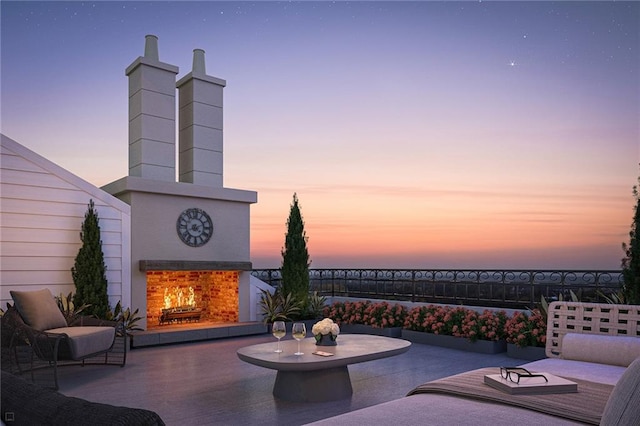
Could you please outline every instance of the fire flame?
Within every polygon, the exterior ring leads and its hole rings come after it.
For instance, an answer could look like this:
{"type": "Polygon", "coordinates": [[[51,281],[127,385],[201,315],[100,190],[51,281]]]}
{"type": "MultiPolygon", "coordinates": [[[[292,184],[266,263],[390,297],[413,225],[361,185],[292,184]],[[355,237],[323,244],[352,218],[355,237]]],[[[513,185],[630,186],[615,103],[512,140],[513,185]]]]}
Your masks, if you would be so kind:
{"type": "Polygon", "coordinates": [[[171,291],[168,287],[165,287],[164,292],[164,309],[168,309],[180,307],[187,307],[196,308],[195,293],[194,288],[190,286],[188,289],[188,295],[184,295],[184,289],[176,285],[171,291]]]}

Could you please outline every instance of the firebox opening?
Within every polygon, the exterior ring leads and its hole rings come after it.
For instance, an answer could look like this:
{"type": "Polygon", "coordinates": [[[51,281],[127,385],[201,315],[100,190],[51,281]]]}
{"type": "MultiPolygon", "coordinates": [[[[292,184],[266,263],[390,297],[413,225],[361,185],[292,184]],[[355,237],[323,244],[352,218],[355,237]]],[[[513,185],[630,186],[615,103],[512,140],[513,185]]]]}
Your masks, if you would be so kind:
{"type": "Polygon", "coordinates": [[[217,271],[147,271],[147,328],[153,328],[167,325],[186,324],[194,322],[227,323],[232,322],[238,322],[238,301],[239,271],[217,271]]]}

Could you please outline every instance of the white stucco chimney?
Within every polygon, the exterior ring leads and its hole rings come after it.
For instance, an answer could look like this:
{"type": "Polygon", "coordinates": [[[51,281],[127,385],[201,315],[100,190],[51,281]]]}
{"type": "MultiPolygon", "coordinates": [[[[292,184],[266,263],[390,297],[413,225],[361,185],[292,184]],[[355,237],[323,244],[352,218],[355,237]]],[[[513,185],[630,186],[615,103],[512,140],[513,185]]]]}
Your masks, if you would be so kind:
{"type": "Polygon", "coordinates": [[[138,58],[124,71],[129,78],[129,175],[157,180],[175,182],[175,126],[176,122],[175,111],[175,81],[179,70],[177,66],[160,62],[158,52],[158,38],[153,35],[146,35],[144,56],[138,58]]]}
{"type": "Polygon", "coordinates": [[[205,51],[196,48],[193,52],[193,67],[191,72],[179,80],[176,85],[179,93],[179,181],[212,187],[223,187],[223,91],[227,81],[206,75],[205,64],[205,51]]]}

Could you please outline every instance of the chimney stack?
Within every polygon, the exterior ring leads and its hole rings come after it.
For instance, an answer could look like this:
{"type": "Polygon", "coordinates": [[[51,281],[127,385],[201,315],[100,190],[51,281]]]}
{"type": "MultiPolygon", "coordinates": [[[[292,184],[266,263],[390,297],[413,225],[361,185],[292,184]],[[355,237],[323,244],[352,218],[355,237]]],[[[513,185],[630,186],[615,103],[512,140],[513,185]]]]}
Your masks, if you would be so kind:
{"type": "Polygon", "coordinates": [[[192,72],[198,75],[206,75],[205,52],[204,50],[200,49],[193,49],[193,57],[192,72]]]}
{"type": "Polygon", "coordinates": [[[158,40],[157,36],[153,35],[145,35],[145,48],[144,57],[155,61],[159,61],[158,46],[158,40]]]}
{"type": "Polygon", "coordinates": [[[138,58],[126,69],[125,73],[129,78],[129,175],[157,180],[175,182],[175,125],[176,121],[175,112],[175,80],[179,70],[177,66],[163,63],[159,61],[158,48],[158,38],[154,35],[146,35],[144,56],[138,58]]]}
{"type": "Polygon", "coordinates": [[[227,81],[206,75],[205,64],[205,52],[200,49],[194,49],[192,71],[176,83],[179,95],[179,181],[212,187],[223,187],[223,91],[227,81]]]}

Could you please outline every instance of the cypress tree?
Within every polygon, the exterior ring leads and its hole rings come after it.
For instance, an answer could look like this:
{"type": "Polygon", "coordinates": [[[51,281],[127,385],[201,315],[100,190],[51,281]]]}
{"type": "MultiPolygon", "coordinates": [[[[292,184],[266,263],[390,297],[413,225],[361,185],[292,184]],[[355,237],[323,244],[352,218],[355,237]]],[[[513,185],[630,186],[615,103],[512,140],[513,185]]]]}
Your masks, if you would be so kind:
{"type": "Polygon", "coordinates": [[[95,209],[93,200],[90,200],[88,209],[85,215],[80,234],[82,245],[77,254],[74,265],[71,270],[76,290],[73,301],[76,306],[81,306],[85,304],[91,304],[84,310],[87,314],[102,318],[106,318],[107,313],[110,309],[108,300],[107,289],[106,269],[100,236],[99,218],[95,209]]]}
{"type": "MultiPolygon", "coordinates": [[[[622,269],[624,282],[623,287],[623,292],[626,303],[633,304],[640,304],[640,235],[637,234],[640,230],[640,197],[638,191],[638,186],[633,186],[633,195],[636,201],[633,221],[631,225],[631,229],[629,233],[630,241],[628,245],[623,242],[622,246],[626,256],[622,260],[622,269]]],[[[640,176],[637,183],[640,184],[640,176]]]]}
{"type": "Polygon", "coordinates": [[[291,294],[295,297],[297,301],[304,303],[307,299],[309,291],[309,268],[310,262],[307,247],[307,243],[308,239],[304,229],[304,223],[300,209],[297,195],[294,193],[289,216],[287,222],[287,232],[285,236],[285,246],[281,253],[283,258],[281,267],[282,285],[282,292],[284,296],[291,294]]]}

